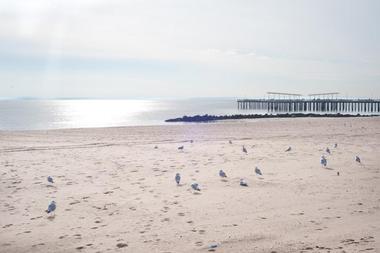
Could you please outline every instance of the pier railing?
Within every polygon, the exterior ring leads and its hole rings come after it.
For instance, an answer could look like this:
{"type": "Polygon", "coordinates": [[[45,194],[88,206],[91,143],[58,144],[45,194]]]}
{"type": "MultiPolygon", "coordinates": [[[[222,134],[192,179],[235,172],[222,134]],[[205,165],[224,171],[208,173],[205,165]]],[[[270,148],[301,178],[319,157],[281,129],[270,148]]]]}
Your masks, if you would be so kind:
{"type": "Polygon", "coordinates": [[[351,113],[380,113],[380,99],[338,99],[340,98],[332,99],[319,99],[321,98],[307,99],[300,98],[298,99],[241,99],[237,100],[238,110],[266,110],[270,112],[333,112],[340,113],[338,112],[351,113]]]}

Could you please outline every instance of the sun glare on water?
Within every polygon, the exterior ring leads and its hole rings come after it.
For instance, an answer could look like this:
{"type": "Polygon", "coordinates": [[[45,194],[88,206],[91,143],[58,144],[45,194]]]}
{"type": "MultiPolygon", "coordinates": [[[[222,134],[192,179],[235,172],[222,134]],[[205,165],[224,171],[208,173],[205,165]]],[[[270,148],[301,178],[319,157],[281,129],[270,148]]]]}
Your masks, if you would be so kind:
{"type": "Polygon", "coordinates": [[[154,108],[154,102],[146,100],[63,100],[59,101],[58,100],[60,111],[56,113],[61,117],[60,123],[72,127],[103,127],[116,126],[124,124],[128,125],[132,121],[136,121],[136,117],[139,113],[151,110],[154,108]]]}

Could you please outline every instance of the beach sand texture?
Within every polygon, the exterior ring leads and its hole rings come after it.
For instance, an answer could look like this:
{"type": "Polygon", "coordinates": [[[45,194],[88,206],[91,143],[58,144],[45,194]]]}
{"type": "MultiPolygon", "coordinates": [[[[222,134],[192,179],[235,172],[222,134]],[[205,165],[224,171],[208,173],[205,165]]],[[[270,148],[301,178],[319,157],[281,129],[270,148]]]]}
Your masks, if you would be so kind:
{"type": "Polygon", "coordinates": [[[133,127],[12,132],[0,131],[0,252],[253,252],[380,252],[380,118],[303,119],[271,119],[247,121],[229,121],[221,123],[142,127],[133,127]],[[46,215],[45,210],[52,199],[58,203],[55,216],[46,215]],[[189,185],[196,181],[202,190],[196,194],[189,185]],[[326,155],[328,163],[325,169],[320,164],[321,155],[326,155]],[[181,184],[177,187],[174,178],[177,171],[182,177],[181,184]],[[226,172],[227,178],[223,179],[218,175],[220,168],[226,172]],[[259,177],[254,173],[257,165],[264,174],[259,177]],[[246,180],[248,187],[238,185],[241,178],[246,180]],[[355,155],[360,155],[362,164],[355,162],[355,155]],[[47,182],[48,175],[53,176],[54,184],[47,182]],[[324,152],[328,146],[331,151],[330,156],[324,152]],[[248,153],[241,152],[244,144],[248,153]],[[291,145],[292,151],[284,152],[291,145]],[[176,149],[183,145],[183,151],[176,149]]]}

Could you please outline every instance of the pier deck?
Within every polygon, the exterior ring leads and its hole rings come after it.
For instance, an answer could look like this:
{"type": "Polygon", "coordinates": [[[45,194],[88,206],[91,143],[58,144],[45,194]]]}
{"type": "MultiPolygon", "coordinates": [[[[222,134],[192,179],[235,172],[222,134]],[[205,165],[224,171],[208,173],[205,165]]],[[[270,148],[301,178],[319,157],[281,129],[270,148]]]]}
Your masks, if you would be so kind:
{"type": "Polygon", "coordinates": [[[270,112],[333,112],[340,113],[338,112],[353,113],[380,113],[380,99],[339,99],[334,99],[241,99],[237,100],[238,110],[266,110],[270,112]]]}

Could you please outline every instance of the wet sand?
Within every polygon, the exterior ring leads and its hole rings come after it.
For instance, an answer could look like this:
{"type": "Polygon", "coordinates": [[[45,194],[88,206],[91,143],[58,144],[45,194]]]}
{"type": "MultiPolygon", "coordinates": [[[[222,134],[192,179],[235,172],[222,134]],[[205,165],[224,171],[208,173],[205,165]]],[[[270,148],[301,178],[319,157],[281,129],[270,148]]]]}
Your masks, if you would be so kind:
{"type": "Polygon", "coordinates": [[[220,123],[164,126],[108,128],[13,132],[0,131],[0,252],[253,252],[380,252],[380,118],[344,118],[330,119],[302,118],[298,119],[269,119],[246,121],[228,121],[220,123]],[[51,200],[57,201],[57,209],[53,217],[44,212],[51,200]],[[194,182],[199,182],[201,191],[195,194],[189,185],[194,182]],[[320,164],[320,155],[326,155],[329,164],[324,169],[320,164]],[[182,173],[181,185],[177,186],[174,179],[176,172],[182,173]],[[217,175],[221,168],[227,173],[225,181],[217,175]],[[249,187],[242,187],[238,184],[241,177],[247,181],[249,187]],[[257,165],[263,173],[259,178],[254,172],[257,165]],[[54,184],[48,183],[46,178],[50,175],[56,180],[54,184]],[[355,162],[355,155],[361,156],[362,164],[355,162]],[[330,148],[332,154],[325,154],[326,147],[330,148]],[[244,144],[248,153],[241,152],[244,144]],[[284,152],[291,145],[292,151],[284,152]],[[183,144],[184,150],[177,150],[183,144]]]}

